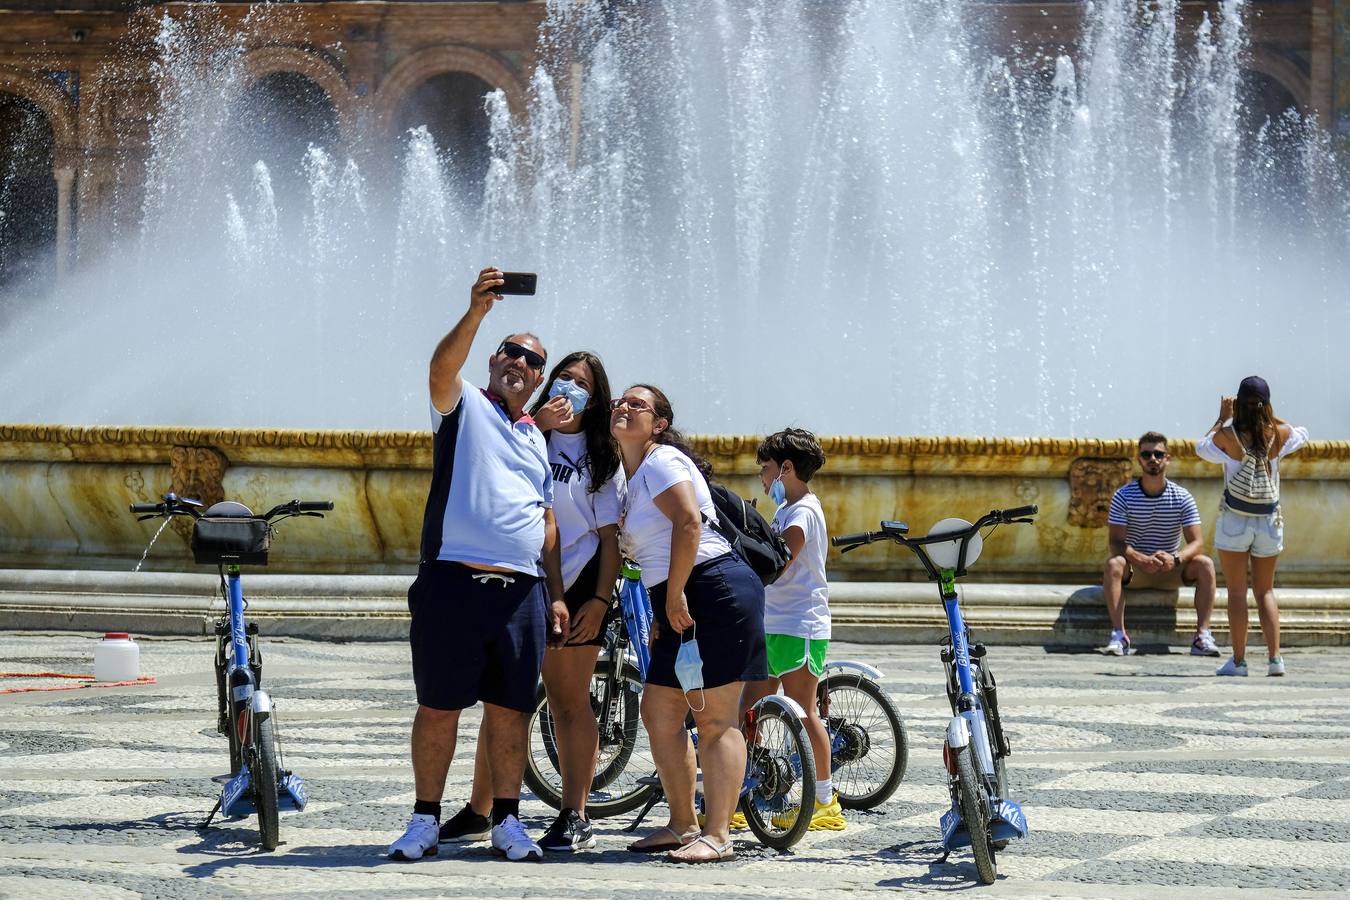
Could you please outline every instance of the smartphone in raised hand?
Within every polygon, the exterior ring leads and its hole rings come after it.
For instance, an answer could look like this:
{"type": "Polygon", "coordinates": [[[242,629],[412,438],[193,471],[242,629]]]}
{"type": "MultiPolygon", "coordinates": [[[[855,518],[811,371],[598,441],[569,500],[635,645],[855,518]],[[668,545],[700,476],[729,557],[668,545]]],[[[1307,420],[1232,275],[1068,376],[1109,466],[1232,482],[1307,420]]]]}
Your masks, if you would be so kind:
{"type": "Polygon", "coordinates": [[[495,289],[496,293],[504,295],[532,295],[536,293],[537,273],[511,272],[502,272],[504,283],[495,289]]]}

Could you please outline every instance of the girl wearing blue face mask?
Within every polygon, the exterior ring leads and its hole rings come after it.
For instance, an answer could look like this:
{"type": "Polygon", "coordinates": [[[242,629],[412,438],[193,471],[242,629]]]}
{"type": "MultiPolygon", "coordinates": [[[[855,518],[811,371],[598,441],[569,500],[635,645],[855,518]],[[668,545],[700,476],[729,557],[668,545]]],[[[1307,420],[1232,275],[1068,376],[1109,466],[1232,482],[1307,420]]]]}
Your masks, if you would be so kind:
{"type": "MultiPolygon", "coordinates": [[[[621,563],[618,535],[622,481],[619,452],[609,429],[610,385],[602,362],[594,353],[579,351],[566,355],[555,365],[545,382],[545,391],[528,412],[545,435],[554,479],[554,505],[571,628],[566,645],[546,652],[541,672],[555,728],[562,779],[562,809],[539,844],[546,851],[571,851],[592,848],[596,843],[585,810],[598,752],[598,733],[590,699],[590,681],[612,610],[611,599],[621,563]]],[[[492,805],[490,767],[491,750],[480,731],[473,792],[469,805],[442,827],[442,841],[485,839],[487,815],[492,805]]]]}
{"type": "Polygon", "coordinates": [[[669,822],[628,847],[635,852],[665,852],[671,861],[701,863],[731,859],[734,853],[729,833],[745,770],[747,745],[738,724],[738,705],[743,683],[767,677],[763,623],[764,589],[758,577],[709,523],[717,515],[706,480],[711,468],[688,449],[672,426],[673,412],[666,395],[651,385],[635,385],[615,401],[610,426],[622,452],[627,488],[622,525],[625,548],[642,567],[642,578],[651,595],[654,617],[651,661],[642,700],[642,716],[670,812],[669,822]],[[698,729],[706,818],[700,831],[695,808],[695,757],[683,722],[691,709],[698,729]]]}

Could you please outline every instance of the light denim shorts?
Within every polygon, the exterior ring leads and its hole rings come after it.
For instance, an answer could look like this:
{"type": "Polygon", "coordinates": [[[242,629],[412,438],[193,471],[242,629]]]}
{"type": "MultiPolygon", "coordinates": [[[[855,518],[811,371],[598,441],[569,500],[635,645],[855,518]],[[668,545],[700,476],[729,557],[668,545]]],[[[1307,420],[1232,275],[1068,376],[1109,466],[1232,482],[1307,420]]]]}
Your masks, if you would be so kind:
{"type": "Polygon", "coordinates": [[[1269,516],[1253,516],[1237,514],[1221,503],[1215,529],[1215,545],[1218,550],[1237,552],[1248,552],[1254,557],[1277,557],[1283,550],[1283,524],[1282,513],[1278,510],[1269,516]]]}

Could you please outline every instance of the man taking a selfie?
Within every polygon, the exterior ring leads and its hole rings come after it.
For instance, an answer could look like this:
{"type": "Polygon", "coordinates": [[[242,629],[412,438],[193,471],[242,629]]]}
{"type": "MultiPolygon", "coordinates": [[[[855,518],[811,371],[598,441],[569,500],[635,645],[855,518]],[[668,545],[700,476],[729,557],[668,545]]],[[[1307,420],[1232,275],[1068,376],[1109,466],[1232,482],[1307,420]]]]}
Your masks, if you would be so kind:
{"type": "Polygon", "coordinates": [[[1200,518],[1194,496],[1164,475],[1170,460],[1164,435],[1149,431],[1138,440],[1138,458],[1143,474],[1116,491],[1109,506],[1108,520],[1110,555],[1104,566],[1103,589],[1112,628],[1105,652],[1116,656],[1130,654],[1130,640],[1124,624],[1124,588],[1179,589],[1183,584],[1193,586],[1198,628],[1191,645],[1191,655],[1220,656],[1209,627],[1216,591],[1215,564],[1204,554],[1200,518]]]}
{"type": "Polygon", "coordinates": [[[410,641],[418,706],[410,738],[417,800],[406,832],[388,848],[390,858],[408,860],[437,855],[441,801],[462,710],[483,701],[485,734],[493,749],[491,838],[494,850],[511,860],[540,859],[542,852],[517,819],[529,723],[546,643],[561,641],[568,629],[556,527],[552,511],[553,485],[544,438],[524,409],[543,378],[547,355],[537,337],[524,332],[507,337],[489,358],[488,388],[479,390],[460,375],[482,321],[501,298],[502,272],[492,267],[482,270],[472,289],[469,309],[434,350],[429,373],[434,467],[423,526],[419,572],[409,591],[410,641]]]}

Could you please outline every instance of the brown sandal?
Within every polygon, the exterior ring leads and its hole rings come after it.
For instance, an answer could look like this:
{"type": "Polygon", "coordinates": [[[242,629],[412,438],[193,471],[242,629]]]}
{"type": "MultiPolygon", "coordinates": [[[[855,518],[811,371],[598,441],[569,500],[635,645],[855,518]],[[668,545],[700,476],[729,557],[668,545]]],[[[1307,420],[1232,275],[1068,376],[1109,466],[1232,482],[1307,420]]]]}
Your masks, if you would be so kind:
{"type": "Polygon", "coordinates": [[[640,840],[628,845],[627,849],[629,852],[650,854],[676,850],[693,842],[699,838],[699,832],[697,828],[683,835],[681,835],[669,826],[663,826],[640,840]],[[674,840],[647,844],[641,842],[662,833],[667,832],[674,840]]]}
{"type": "Polygon", "coordinates": [[[670,861],[688,864],[700,864],[727,861],[735,858],[733,845],[731,841],[720,847],[709,838],[701,835],[689,843],[702,843],[708,847],[716,853],[716,857],[700,858],[677,855],[675,850],[668,851],[666,859],[670,861]]]}

